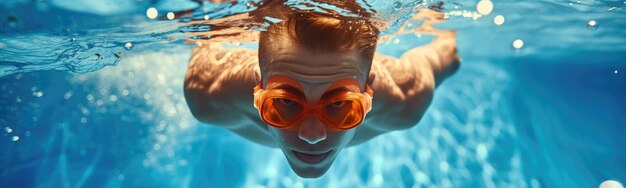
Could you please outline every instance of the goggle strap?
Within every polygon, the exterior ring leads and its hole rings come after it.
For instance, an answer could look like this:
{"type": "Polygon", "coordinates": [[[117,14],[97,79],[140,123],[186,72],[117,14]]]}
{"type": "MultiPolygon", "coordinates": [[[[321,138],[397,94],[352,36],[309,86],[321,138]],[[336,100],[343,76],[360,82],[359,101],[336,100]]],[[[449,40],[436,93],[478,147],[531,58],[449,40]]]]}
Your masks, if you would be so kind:
{"type": "Polygon", "coordinates": [[[372,88],[368,85],[370,84],[366,84],[365,91],[371,96],[369,97],[373,97],[373,93],[374,93],[372,88]]]}

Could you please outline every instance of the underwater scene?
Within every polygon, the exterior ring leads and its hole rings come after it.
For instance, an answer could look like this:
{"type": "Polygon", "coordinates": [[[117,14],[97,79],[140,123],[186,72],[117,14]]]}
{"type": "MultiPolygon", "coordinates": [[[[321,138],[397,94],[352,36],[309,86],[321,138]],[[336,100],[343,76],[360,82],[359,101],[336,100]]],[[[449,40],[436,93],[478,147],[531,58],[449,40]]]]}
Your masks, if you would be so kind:
{"type": "MultiPolygon", "coordinates": [[[[622,188],[626,180],[626,0],[354,0],[350,1],[314,0],[1,0],[0,6],[0,187],[491,187],[583,187],[622,188]],[[333,19],[365,19],[376,37],[372,39],[376,52],[391,58],[403,58],[407,52],[438,40],[438,31],[454,31],[459,67],[432,91],[432,100],[413,118],[420,121],[409,126],[374,135],[360,143],[329,151],[334,155],[328,168],[313,178],[302,175],[291,163],[290,155],[271,142],[260,141],[227,126],[197,117],[187,91],[190,66],[197,54],[219,43],[224,53],[264,51],[260,44],[273,27],[289,21],[272,14],[290,11],[307,14],[331,15],[333,19]]],[[[385,96],[374,87],[372,113],[360,116],[374,118],[380,110],[375,105],[385,96]]],[[[251,102],[245,109],[252,109],[253,88],[224,84],[223,88],[241,89],[251,102]]],[[[317,160],[318,153],[299,154],[294,150],[296,157],[306,163],[317,160]]],[[[227,115],[238,117],[229,105],[213,105],[227,115]]],[[[304,38],[312,44],[323,43],[317,38],[304,38]]],[[[362,42],[366,39],[345,40],[337,36],[336,41],[362,42]]],[[[255,105],[259,111],[250,112],[257,117],[263,110],[255,105]]],[[[305,140],[310,144],[327,142],[305,140]]],[[[386,117],[394,122],[397,117],[386,117]]]]}

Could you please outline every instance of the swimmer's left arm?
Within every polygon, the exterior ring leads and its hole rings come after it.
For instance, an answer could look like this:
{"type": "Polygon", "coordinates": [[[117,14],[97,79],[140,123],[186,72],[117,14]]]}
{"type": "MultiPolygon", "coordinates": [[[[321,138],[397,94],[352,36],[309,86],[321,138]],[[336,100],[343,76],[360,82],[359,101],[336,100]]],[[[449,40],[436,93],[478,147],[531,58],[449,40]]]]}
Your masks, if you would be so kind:
{"type": "Polygon", "coordinates": [[[421,27],[412,31],[420,33],[431,34],[435,36],[435,38],[430,44],[414,48],[405,53],[400,59],[406,61],[417,63],[425,63],[429,65],[435,77],[435,84],[438,85],[447,77],[453,74],[460,67],[459,57],[456,44],[456,31],[450,30],[441,30],[434,27],[434,25],[446,21],[444,14],[440,12],[430,9],[420,9],[418,13],[412,19],[424,21],[421,27]]]}
{"type": "MultiPolygon", "coordinates": [[[[456,47],[456,31],[435,30],[434,28],[428,28],[430,32],[436,36],[434,41],[428,45],[415,48],[408,51],[400,58],[395,58],[379,54],[375,56],[372,67],[372,72],[375,76],[372,86],[375,94],[373,104],[373,108],[364,124],[369,124],[360,129],[360,134],[366,137],[374,136],[389,131],[409,128],[415,126],[421,119],[427,108],[432,100],[435,87],[441,83],[445,78],[453,74],[460,66],[458,53],[456,47]]],[[[436,15],[438,13],[428,10],[423,12],[436,15]]]]}
{"type": "Polygon", "coordinates": [[[415,126],[421,119],[432,99],[435,83],[434,77],[429,65],[425,63],[415,63],[381,54],[375,54],[371,70],[370,83],[374,92],[372,109],[368,114],[362,126],[359,126],[351,145],[354,145],[368,140],[377,135],[391,131],[405,129],[415,126]]]}
{"type": "Polygon", "coordinates": [[[434,76],[436,86],[440,85],[443,80],[454,73],[460,67],[459,56],[456,46],[456,32],[452,31],[440,30],[435,33],[435,39],[430,44],[412,49],[405,53],[400,59],[402,61],[408,61],[414,63],[424,63],[428,65],[434,76]]]}

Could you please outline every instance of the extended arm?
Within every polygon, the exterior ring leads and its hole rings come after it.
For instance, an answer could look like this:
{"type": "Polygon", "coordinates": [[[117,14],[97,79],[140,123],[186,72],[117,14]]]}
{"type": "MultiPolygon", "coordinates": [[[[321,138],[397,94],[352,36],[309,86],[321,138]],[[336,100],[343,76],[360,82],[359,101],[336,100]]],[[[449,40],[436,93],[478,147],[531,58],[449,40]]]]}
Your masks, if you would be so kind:
{"type": "Polygon", "coordinates": [[[442,30],[434,28],[432,25],[445,21],[444,16],[442,13],[429,9],[420,9],[418,14],[416,14],[412,19],[420,19],[424,21],[423,25],[419,28],[412,31],[435,35],[434,41],[427,45],[418,47],[410,50],[401,57],[401,60],[404,60],[415,63],[423,62],[427,62],[433,71],[436,85],[438,85],[447,77],[455,72],[460,67],[459,58],[456,46],[456,32],[451,30],[442,30]]]}
{"type": "Polygon", "coordinates": [[[441,83],[445,78],[453,74],[459,67],[459,56],[456,49],[456,35],[454,31],[436,30],[431,25],[443,20],[443,15],[431,10],[425,9],[415,16],[425,20],[424,24],[419,30],[423,32],[436,35],[434,41],[427,45],[414,48],[408,51],[399,58],[395,58],[379,54],[375,56],[371,72],[376,75],[372,87],[375,92],[372,111],[364,123],[366,126],[361,126],[352,144],[357,144],[372,137],[389,131],[410,128],[418,123],[432,100],[435,87],[441,83]]]}
{"type": "Polygon", "coordinates": [[[412,49],[403,55],[400,59],[406,61],[413,63],[427,63],[432,71],[435,80],[435,84],[438,85],[442,83],[444,79],[453,74],[460,66],[458,53],[456,47],[456,39],[454,31],[443,31],[440,33],[436,34],[435,40],[431,43],[425,46],[419,47],[412,49]]]}

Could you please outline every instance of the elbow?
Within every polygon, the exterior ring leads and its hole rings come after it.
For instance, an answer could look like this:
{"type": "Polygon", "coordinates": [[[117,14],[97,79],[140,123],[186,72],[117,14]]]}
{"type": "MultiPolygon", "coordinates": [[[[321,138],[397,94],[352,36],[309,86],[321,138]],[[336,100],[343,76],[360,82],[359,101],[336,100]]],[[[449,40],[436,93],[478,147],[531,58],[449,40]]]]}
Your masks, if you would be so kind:
{"type": "Polygon", "coordinates": [[[436,86],[438,86],[447,78],[451,76],[456,73],[459,69],[461,64],[459,58],[458,54],[456,51],[456,47],[453,54],[446,58],[442,58],[442,59],[446,59],[447,62],[443,63],[443,67],[440,69],[435,71],[434,73],[436,86]]]}
{"type": "Polygon", "coordinates": [[[450,76],[457,72],[459,70],[461,62],[460,64],[460,62],[458,54],[456,51],[456,47],[454,51],[455,51],[451,61],[448,65],[448,66],[444,72],[444,73],[446,76],[450,76]]]}
{"type": "Polygon", "coordinates": [[[417,125],[421,121],[426,110],[430,103],[430,100],[422,100],[424,101],[409,102],[402,108],[394,114],[388,114],[387,116],[389,124],[386,127],[388,131],[403,130],[411,128],[417,125]]]}
{"type": "Polygon", "coordinates": [[[398,119],[397,117],[395,124],[392,128],[394,130],[402,130],[411,128],[418,124],[421,121],[425,111],[426,107],[422,108],[415,108],[407,109],[403,110],[400,114],[397,115],[398,119]]]}
{"type": "Polygon", "coordinates": [[[418,124],[421,120],[427,109],[432,101],[434,93],[434,87],[431,85],[424,85],[422,89],[418,90],[421,92],[413,93],[407,96],[407,99],[398,115],[398,122],[395,128],[397,130],[401,130],[411,128],[418,124]]]}
{"type": "Polygon", "coordinates": [[[218,112],[218,110],[211,108],[205,103],[197,102],[199,101],[190,100],[187,97],[187,104],[192,115],[195,119],[202,123],[207,124],[222,126],[226,125],[223,112],[218,112]]]}
{"type": "Polygon", "coordinates": [[[202,123],[227,128],[233,128],[237,122],[233,122],[232,116],[227,115],[234,111],[231,107],[220,100],[220,97],[208,93],[201,90],[196,90],[185,88],[184,93],[185,98],[189,109],[193,117],[202,123]]]}
{"type": "Polygon", "coordinates": [[[421,115],[417,116],[414,115],[414,117],[411,117],[399,118],[395,124],[391,128],[391,130],[403,130],[411,128],[418,124],[420,121],[422,116],[421,115]]]}
{"type": "Polygon", "coordinates": [[[190,87],[189,83],[186,81],[184,91],[184,96],[188,107],[193,117],[199,121],[203,123],[214,123],[214,118],[211,117],[215,110],[211,109],[209,104],[211,98],[207,92],[203,92],[204,87],[190,87]]]}
{"type": "Polygon", "coordinates": [[[202,105],[202,102],[197,100],[197,97],[195,97],[191,94],[186,93],[185,91],[185,97],[187,104],[188,107],[193,117],[199,121],[203,123],[211,123],[210,120],[211,120],[210,115],[212,110],[208,109],[205,105],[202,105]]]}

